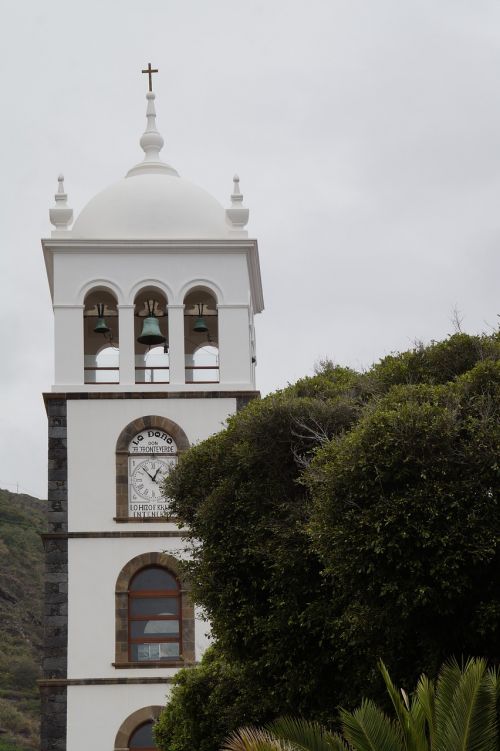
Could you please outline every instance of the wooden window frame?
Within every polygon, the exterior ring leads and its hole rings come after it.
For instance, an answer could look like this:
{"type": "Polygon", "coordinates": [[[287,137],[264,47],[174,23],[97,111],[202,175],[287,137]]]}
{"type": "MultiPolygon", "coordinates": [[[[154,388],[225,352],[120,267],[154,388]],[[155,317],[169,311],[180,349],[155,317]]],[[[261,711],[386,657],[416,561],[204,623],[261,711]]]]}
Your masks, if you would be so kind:
{"type": "Polygon", "coordinates": [[[154,668],[177,667],[193,664],[195,660],[195,619],[194,608],[190,595],[190,587],[180,568],[179,561],[173,556],[166,553],[152,552],[137,556],[128,562],[123,568],[118,577],[115,592],[115,661],[113,665],[116,669],[125,668],[154,668]],[[131,661],[129,655],[129,586],[134,576],[141,570],[153,566],[159,566],[166,569],[170,574],[174,576],[179,584],[180,608],[179,614],[180,628],[180,655],[178,659],[138,661],[131,661]]]}
{"type": "MultiPolygon", "coordinates": [[[[157,705],[151,705],[137,710],[126,718],[120,727],[115,738],[114,751],[129,751],[129,742],[132,735],[139,727],[149,722],[156,722],[160,714],[164,707],[157,705]]],[[[135,751],[139,751],[137,748],[135,751]]]]}
{"type": "MultiPolygon", "coordinates": [[[[128,631],[129,653],[129,662],[133,661],[132,654],[133,644],[152,643],[156,644],[165,643],[174,643],[179,645],[179,655],[182,655],[182,616],[181,589],[179,580],[174,576],[177,583],[177,588],[168,590],[135,590],[131,589],[134,579],[142,572],[152,568],[160,568],[171,575],[171,572],[165,566],[160,567],[153,565],[149,565],[144,567],[135,573],[130,580],[128,594],[128,631]],[[178,602],[178,611],[176,615],[169,615],[165,616],[153,615],[131,616],[131,604],[133,600],[153,598],[161,598],[175,598],[178,602]],[[136,622],[150,621],[166,620],[178,622],[179,627],[178,636],[172,637],[151,636],[135,637],[131,637],[131,623],[136,622]]],[[[179,656],[169,658],[164,658],[158,661],[167,665],[179,660],[179,656]]],[[[150,660],[137,660],[138,662],[153,662],[150,660]]]]}
{"type": "Polygon", "coordinates": [[[157,746],[137,746],[131,747],[130,744],[133,735],[143,727],[149,724],[154,725],[154,719],[149,719],[135,727],[134,729],[130,734],[128,742],[128,748],[134,751],[158,751],[157,746]]]}

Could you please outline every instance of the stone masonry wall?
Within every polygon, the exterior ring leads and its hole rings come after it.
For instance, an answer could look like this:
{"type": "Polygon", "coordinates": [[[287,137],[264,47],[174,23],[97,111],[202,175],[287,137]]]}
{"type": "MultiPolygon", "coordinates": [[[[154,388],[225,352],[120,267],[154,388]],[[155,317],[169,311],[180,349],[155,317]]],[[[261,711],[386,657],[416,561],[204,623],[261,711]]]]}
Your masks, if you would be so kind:
{"type": "Polygon", "coordinates": [[[41,751],[65,751],[66,745],[67,691],[66,685],[67,669],[68,584],[67,494],[67,412],[65,399],[47,399],[48,428],[48,508],[47,512],[48,534],[44,535],[45,565],[44,644],[43,667],[43,678],[40,682],[42,715],[41,732],[41,751]]]}

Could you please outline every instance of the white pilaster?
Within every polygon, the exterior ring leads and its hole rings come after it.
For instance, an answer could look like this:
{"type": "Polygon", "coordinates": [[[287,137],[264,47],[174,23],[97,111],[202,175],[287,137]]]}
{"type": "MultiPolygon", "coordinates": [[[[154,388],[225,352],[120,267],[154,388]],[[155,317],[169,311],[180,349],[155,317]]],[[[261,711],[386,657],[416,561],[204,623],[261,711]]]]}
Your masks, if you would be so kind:
{"type": "Polygon", "coordinates": [[[135,352],[134,329],[134,305],[118,305],[119,325],[119,349],[120,385],[129,385],[135,383],[135,352]]]}
{"type": "Polygon", "coordinates": [[[185,384],[185,359],[184,336],[184,304],[180,305],[168,305],[169,359],[169,372],[170,384],[185,384]]]}
{"type": "Polygon", "coordinates": [[[83,305],[57,305],[53,305],[54,313],[55,363],[55,384],[79,385],[84,383],[84,348],[83,305]]]}
{"type": "Polygon", "coordinates": [[[252,381],[249,328],[249,318],[248,305],[218,305],[219,347],[220,377],[220,384],[229,383],[235,383],[250,386],[252,381]]]}

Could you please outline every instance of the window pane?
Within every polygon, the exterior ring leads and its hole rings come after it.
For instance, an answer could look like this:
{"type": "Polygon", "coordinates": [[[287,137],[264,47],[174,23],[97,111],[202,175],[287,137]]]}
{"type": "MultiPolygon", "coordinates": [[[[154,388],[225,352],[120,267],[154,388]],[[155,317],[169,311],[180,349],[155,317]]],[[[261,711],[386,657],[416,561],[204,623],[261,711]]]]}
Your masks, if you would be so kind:
{"type": "Polygon", "coordinates": [[[136,729],[131,736],[129,742],[129,748],[147,747],[154,748],[156,747],[153,739],[152,727],[154,722],[150,721],[136,729]]]}
{"type": "Polygon", "coordinates": [[[137,597],[130,597],[130,616],[151,615],[177,615],[179,610],[179,601],[177,597],[145,597],[141,598],[137,597]]]}
{"type": "Polygon", "coordinates": [[[139,638],[145,636],[152,636],[156,635],[169,636],[179,636],[179,622],[176,620],[148,620],[146,621],[132,621],[130,624],[130,632],[131,638],[139,638]]]}
{"type": "Polygon", "coordinates": [[[154,661],[172,659],[179,657],[179,644],[174,642],[172,643],[153,643],[131,644],[131,659],[134,661],[154,661]]]}
{"type": "Polygon", "coordinates": [[[176,580],[169,572],[162,568],[158,567],[150,567],[139,572],[133,579],[130,586],[131,591],[143,590],[147,591],[154,590],[167,590],[178,589],[178,585],[176,580]]]}

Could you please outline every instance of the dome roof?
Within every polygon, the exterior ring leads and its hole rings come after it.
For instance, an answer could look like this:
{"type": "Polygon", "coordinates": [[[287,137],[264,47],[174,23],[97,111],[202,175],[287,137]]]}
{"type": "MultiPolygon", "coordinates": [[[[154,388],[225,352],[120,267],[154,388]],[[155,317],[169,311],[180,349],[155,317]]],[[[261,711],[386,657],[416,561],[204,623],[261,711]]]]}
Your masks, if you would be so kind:
{"type": "MultiPolygon", "coordinates": [[[[181,178],[173,167],[161,161],[160,154],[164,141],[156,127],[155,94],[149,90],[147,94],[147,127],[140,140],[140,145],[145,153],[144,160],[130,170],[126,177],[97,194],[83,209],[74,224],[71,233],[73,237],[85,239],[139,239],[180,238],[191,239],[228,237],[234,220],[230,214],[226,222],[226,213],[221,204],[204,190],[181,178]]],[[[67,210],[65,202],[63,207],[52,211],[51,221],[68,227],[69,219],[58,215],[67,210]]]]}
{"type": "Polygon", "coordinates": [[[225,219],[225,210],[219,202],[204,190],[170,172],[156,170],[133,173],[98,193],[82,210],[72,227],[72,236],[80,238],[120,239],[133,238],[137,239],[156,238],[227,238],[229,228],[225,219]]]}

